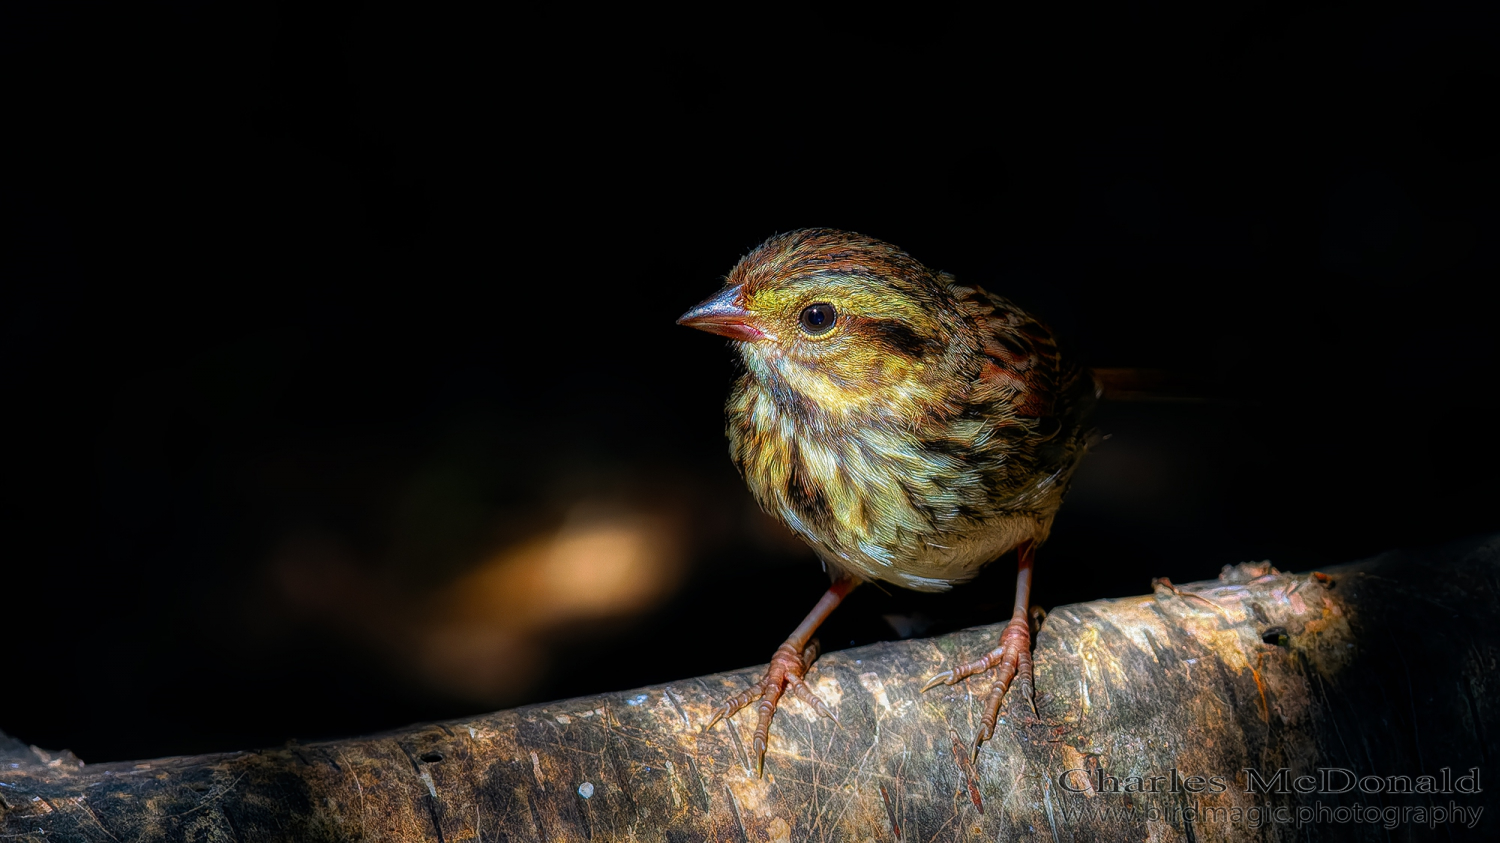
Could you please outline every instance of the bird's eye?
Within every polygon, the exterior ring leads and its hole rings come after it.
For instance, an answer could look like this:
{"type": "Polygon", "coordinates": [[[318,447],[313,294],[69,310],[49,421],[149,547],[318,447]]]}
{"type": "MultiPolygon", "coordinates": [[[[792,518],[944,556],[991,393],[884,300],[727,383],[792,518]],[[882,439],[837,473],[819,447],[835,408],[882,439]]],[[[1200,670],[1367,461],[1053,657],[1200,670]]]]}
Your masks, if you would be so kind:
{"type": "Polygon", "coordinates": [[[833,305],[826,303],[815,303],[804,308],[800,316],[800,323],[803,330],[810,335],[820,335],[831,329],[835,323],[837,314],[833,305]]]}

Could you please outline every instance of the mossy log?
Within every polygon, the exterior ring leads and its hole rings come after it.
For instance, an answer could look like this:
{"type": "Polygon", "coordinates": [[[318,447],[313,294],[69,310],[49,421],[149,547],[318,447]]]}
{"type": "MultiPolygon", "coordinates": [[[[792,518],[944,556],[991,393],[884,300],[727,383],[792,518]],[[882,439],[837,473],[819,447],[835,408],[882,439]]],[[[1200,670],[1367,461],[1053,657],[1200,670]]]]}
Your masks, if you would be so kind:
{"type": "Polygon", "coordinates": [[[35,841],[277,840],[562,841],[566,840],[861,841],[1004,840],[1278,840],[1497,839],[1480,768],[1500,751],[1500,706],[1490,688],[1500,650],[1500,536],[1417,552],[1397,552],[1308,575],[1279,574],[1268,566],[1228,568],[1219,581],[1177,586],[1160,581],[1153,595],[1060,607],[1047,616],[1036,642],[1036,712],[1011,704],[995,737],[967,764],[987,678],[919,693],[923,679],[992,645],[1000,626],[823,654],[808,679],[838,715],[839,727],[789,696],[777,713],[763,779],[752,772],[749,711],[704,732],[711,707],[758,677],[757,668],[414,727],[383,735],[257,751],[89,765],[0,738],[0,839],[35,841]]]}

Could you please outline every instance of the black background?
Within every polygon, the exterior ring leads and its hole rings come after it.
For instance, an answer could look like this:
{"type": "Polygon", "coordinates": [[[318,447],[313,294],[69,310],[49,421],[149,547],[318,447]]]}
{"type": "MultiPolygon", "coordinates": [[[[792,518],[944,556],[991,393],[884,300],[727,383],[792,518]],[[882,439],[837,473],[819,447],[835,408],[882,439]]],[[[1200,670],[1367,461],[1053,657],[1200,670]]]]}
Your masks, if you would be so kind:
{"type": "MultiPolygon", "coordinates": [[[[808,224],[852,229],[895,242],[928,264],[1009,295],[1053,323],[1091,365],[1155,367],[1204,378],[1211,403],[1111,405],[1099,420],[1109,439],[1087,460],[1039,563],[1035,599],[1043,606],[1146,591],[1151,577],[1210,579],[1223,564],[1262,559],[1300,570],[1500,528],[1495,382],[1500,370],[1488,293],[1500,269],[1500,144],[1492,124],[1500,45],[1480,6],[1373,11],[1368,5],[1126,4],[1047,17],[825,15],[767,6],[724,19],[509,15],[474,4],[181,4],[7,4],[0,35],[4,58],[3,470],[0,729],[93,761],[278,745],[762,663],[827,582],[810,556],[756,515],[724,452],[721,409],[733,369],[723,342],[673,325],[759,239],[808,224]],[[674,513],[686,536],[686,572],[647,612],[540,631],[541,667],[476,696],[417,678],[382,613],[440,591],[498,547],[556,525],[571,505],[602,496],[674,513]]],[[[861,589],[825,628],[828,647],[1005,618],[1012,570],[1001,562],[976,584],[939,598],[861,589]]]]}

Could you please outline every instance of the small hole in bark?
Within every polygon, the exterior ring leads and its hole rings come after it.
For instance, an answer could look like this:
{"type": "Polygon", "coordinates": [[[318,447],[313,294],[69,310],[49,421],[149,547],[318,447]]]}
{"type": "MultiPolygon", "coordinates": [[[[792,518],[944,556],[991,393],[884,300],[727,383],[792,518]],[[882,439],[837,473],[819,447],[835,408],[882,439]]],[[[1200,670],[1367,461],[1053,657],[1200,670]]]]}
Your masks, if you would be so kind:
{"type": "Polygon", "coordinates": [[[1281,626],[1275,626],[1264,631],[1261,636],[1264,643],[1284,647],[1288,646],[1289,641],[1287,629],[1281,626]]]}
{"type": "Polygon", "coordinates": [[[431,751],[421,755],[420,760],[426,763],[435,763],[440,762],[444,759],[441,753],[435,751],[431,751]]]}

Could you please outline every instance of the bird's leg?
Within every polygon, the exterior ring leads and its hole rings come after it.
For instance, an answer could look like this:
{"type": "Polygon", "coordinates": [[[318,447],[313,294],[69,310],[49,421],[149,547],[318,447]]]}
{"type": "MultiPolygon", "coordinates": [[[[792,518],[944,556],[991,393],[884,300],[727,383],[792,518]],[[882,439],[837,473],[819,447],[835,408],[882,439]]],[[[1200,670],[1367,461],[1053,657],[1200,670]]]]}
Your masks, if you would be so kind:
{"type": "Polygon", "coordinates": [[[920,690],[925,691],[940,684],[952,685],[965,678],[995,668],[995,681],[985,701],[981,730],[976,737],[974,747],[976,754],[979,746],[993,735],[1000,706],[1009,688],[1013,686],[1023,696],[1034,715],[1031,633],[1028,611],[1030,585],[1034,554],[1034,544],[1028,541],[1017,548],[1018,564],[1015,605],[1012,618],[1002,632],[999,645],[979,659],[935,675],[920,690]]]}
{"type": "Polygon", "coordinates": [[[831,710],[816,696],[803,679],[806,672],[818,655],[818,647],[812,636],[819,626],[860,581],[855,579],[841,579],[831,586],[802,622],[776,651],[762,679],[751,687],[731,698],[714,710],[711,719],[705,727],[705,731],[724,718],[731,716],[758,698],[758,721],[753,740],[758,775],[762,773],[770,723],[782,693],[789,687],[798,698],[822,715],[838,722],[831,710]]]}

